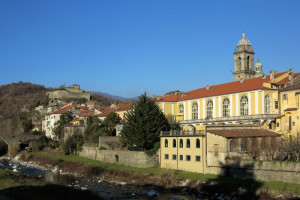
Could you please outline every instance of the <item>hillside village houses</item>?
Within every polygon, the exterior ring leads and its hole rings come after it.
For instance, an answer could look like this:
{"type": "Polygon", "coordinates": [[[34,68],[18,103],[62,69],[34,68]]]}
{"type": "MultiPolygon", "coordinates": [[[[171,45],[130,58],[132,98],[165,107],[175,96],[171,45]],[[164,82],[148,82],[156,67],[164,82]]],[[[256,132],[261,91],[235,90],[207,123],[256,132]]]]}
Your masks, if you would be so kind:
{"type": "MultiPolygon", "coordinates": [[[[115,112],[120,115],[121,118],[123,118],[124,112],[130,111],[132,107],[132,104],[116,104],[118,105],[113,104],[109,107],[105,107],[97,102],[95,101],[89,101],[80,105],[73,102],[71,102],[59,108],[56,104],[48,107],[45,117],[43,129],[45,132],[46,137],[54,139],[55,137],[53,130],[56,124],[55,123],[59,121],[62,114],[68,114],[73,120],[70,122],[72,126],[80,126],[85,127],[87,122],[87,118],[95,116],[99,118],[102,122],[111,112],[115,112]]],[[[59,98],[55,100],[60,100],[59,98]]],[[[85,129],[80,129],[83,130],[85,129]]]]}
{"type": "Polygon", "coordinates": [[[254,148],[263,144],[267,146],[275,145],[278,139],[283,136],[299,136],[300,130],[300,122],[299,118],[300,114],[299,104],[300,88],[300,73],[295,73],[293,69],[289,69],[284,72],[278,72],[273,70],[267,75],[263,74],[263,66],[258,59],[257,63],[254,66],[254,52],[249,40],[243,34],[234,52],[234,82],[211,86],[207,85],[208,86],[187,92],[174,91],[161,96],[154,97],[158,105],[166,116],[170,116],[173,126],[178,125],[170,131],[161,133],[161,138],[160,159],[161,167],[175,169],[199,172],[203,173],[210,172],[215,168],[226,164],[226,159],[236,156],[242,156],[245,151],[249,151],[248,146],[254,148]]]}

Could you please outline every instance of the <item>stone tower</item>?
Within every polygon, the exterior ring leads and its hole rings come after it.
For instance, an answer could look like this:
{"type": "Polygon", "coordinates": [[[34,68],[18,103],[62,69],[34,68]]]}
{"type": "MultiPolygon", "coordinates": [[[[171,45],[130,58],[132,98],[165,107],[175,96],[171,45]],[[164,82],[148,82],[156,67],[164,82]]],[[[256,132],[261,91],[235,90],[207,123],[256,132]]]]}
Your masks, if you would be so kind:
{"type": "Polygon", "coordinates": [[[257,63],[255,65],[255,70],[256,72],[255,77],[261,77],[263,75],[263,71],[262,70],[263,67],[262,62],[261,64],[258,57],[257,63]]]}
{"type": "Polygon", "coordinates": [[[249,40],[245,37],[245,32],[244,34],[243,32],[242,37],[238,43],[238,45],[236,49],[235,47],[234,58],[234,71],[233,73],[234,77],[234,81],[238,81],[241,79],[247,79],[254,78],[256,73],[254,69],[254,56],[253,47],[251,50],[251,45],[249,40]]]}

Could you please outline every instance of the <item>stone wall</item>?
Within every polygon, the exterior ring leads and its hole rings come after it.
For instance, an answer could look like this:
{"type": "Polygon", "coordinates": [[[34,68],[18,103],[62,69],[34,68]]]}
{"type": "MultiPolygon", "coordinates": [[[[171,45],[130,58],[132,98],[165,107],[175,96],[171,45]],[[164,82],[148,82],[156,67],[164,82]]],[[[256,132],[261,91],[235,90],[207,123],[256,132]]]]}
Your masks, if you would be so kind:
{"type": "Polygon", "coordinates": [[[87,92],[77,88],[73,88],[69,87],[64,89],[60,89],[53,91],[47,92],[48,97],[51,99],[77,99],[84,98],[88,100],[90,100],[90,92],[87,92]]]}
{"type": "Polygon", "coordinates": [[[118,146],[119,142],[119,137],[111,136],[105,136],[103,137],[99,137],[99,147],[102,148],[109,149],[109,150],[114,148],[118,146]]]}
{"type": "Polygon", "coordinates": [[[151,167],[158,166],[158,160],[157,156],[153,156],[151,157],[147,156],[144,152],[136,151],[113,150],[99,150],[98,147],[95,147],[84,145],[82,150],[79,154],[80,156],[85,157],[103,162],[118,164],[130,166],[143,168],[147,168],[151,167]]]}
{"type": "Polygon", "coordinates": [[[65,141],[70,137],[74,135],[79,135],[83,136],[85,132],[86,128],[85,126],[65,126],[64,129],[64,141],[65,141]]]}
{"type": "Polygon", "coordinates": [[[206,173],[221,175],[231,176],[239,178],[248,178],[265,181],[277,181],[300,184],[300,163],[291,162],[267,161],[227,161],[227,164],[222,165],[221,167],[215,166],[207,166],[206,173]]]}

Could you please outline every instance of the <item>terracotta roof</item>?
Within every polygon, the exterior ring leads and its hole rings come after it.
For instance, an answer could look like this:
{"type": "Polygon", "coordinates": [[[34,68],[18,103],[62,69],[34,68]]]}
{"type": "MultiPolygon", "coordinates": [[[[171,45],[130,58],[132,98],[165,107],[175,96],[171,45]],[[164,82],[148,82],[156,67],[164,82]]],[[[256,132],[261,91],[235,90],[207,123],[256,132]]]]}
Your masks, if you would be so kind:
{"type": "Polygon", "coordinates": [[[115,110],[120,111],[132,110],[132,108],[133,104],[118,104],[117,107],[118,108],[115,110]]]}
{"type": "Polygon", "coordinates": [[[283,111],[295,111],[299,109],[297,108],[288,108],[283,111]]]}
{"type": "Polygon", "coordinates": [[[89,112],[91,113],[88,113],[80,115],[80,117],[89,117],[94,115],[94,112],[89,112]]]}
{"type": "Polygon", "coordinates": [[[114,108],[106,107],[108,108],[104,108],[104,109],[100,111],[103,112],[97,115],[94,116],[101,117],[105,117],[112,112],[115,112],[115,109],[114,108]]]}
{"type": "MultiPolygon", "coordinates": [[[[280,84],[278,85],[283,84],[284,84],[290,81],[288,79],[290,78],[287,77],[281,81],[280,81],[276,84],[280,84]]],[[[300,73],[294,73],[294,78],[298,77],[300,74],[300,73]]],[[[288,87],[287,89],[289,89],[288,87]]]]}
{"type": "Polygon", "coordinates": [[[71,121],[71,122],[75,122],[80,121],[80,118],[76,118],[71,121]]]}
{"type": "MultiPolygon", "coordinates": [[[[269,75],[264,79],[261,77],[254,78],[250,79],[246,79],[242,84],[240,81],[231,82],[212,86],[208,89],[205,87],[194,90],[188,92],[175,95],[156,97],[155,100],[158,101],[174,102],[200,98],[214,96],[229,94],[243,92],[261,89],[266,89],[273,90],[271,89],[263,86],[263,83],[267,83],[270,82],[270,75],[269,75]]],[[[283,73],[279,73],[275,74],[275,78],[276,78],[288,72],[281,72],[283,73]]],[[[286,78],[279,82],[285,83],[289,82],[288,81],[288,78],[286,78]]]]}
{"type": "Polygon", "coordinates": [[[278,137],[282,135],[271,131],[270,131],[263,129],[225,129],[223,130],[208,130],[208,132],[216,135],[228,138],[247,137],[278,137]]]}
{"type": "Polygon", "coordinates": [[[70,112],[73,106],[72,104],[67,104],[67,105],[55,111],[54,111],[51,113],[49,114],[66,114],[70,112]]]}

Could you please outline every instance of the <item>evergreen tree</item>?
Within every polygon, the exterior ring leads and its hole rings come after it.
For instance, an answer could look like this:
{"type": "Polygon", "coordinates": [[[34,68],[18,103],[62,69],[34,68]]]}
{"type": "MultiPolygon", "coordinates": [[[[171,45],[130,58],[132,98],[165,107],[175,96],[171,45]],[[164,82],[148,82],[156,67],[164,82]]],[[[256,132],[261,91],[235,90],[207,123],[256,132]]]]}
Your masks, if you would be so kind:
{"type": "Polygon", "coordinates": [[[144,94],[140,96],[138,101],[133,105],[133,110],[125,114],[125,118],[127,122],[124,125],[121,134],[125,141],[130,144],[147,150],[152,149],[155,143],[159,141],[160,131],[169,129],[169,125],[168,121],[162,112],[154,101],[144,93],[144,94]]]}

